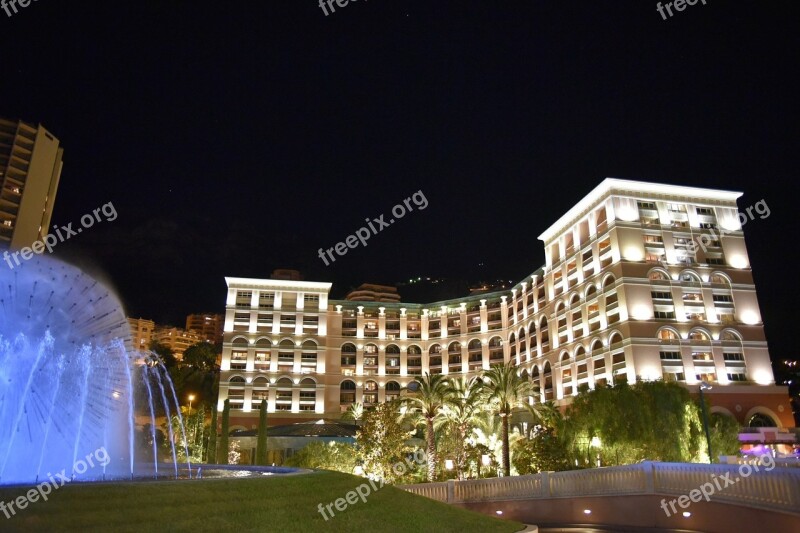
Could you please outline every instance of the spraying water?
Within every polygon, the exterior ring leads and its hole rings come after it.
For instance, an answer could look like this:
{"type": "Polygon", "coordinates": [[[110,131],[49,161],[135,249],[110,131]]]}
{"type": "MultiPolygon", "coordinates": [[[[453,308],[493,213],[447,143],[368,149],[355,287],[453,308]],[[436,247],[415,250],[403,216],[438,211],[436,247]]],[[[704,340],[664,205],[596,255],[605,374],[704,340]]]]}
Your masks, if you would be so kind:
{"type": "MultiPolygon", "coordinates": [[[[137,393],[133,378],[136,353],[130,350],[130,332],[121,304],[109,289],[78,269],[48,256],[35,256],[13,269],[0,267],[0,484],[35,482],[42,472],[71,472],[84,480],[98,480],[107,477],[133,477],[135,470],[135,397],[137,393]],[[110,462],[86,470],[75,465],[104,447],[110,462]]],[[[156,476],[158,467],[154,400],[147,371],[142,372],[152,424],[151,430],[156,476]]],[[[162,388],[162,401],[168,410],[166,390],[162,388]]],[[[171,381],[172,397],[176,398],[171,381]]],[[[156,378],[162,378],[156,368],[156,378]]]]}

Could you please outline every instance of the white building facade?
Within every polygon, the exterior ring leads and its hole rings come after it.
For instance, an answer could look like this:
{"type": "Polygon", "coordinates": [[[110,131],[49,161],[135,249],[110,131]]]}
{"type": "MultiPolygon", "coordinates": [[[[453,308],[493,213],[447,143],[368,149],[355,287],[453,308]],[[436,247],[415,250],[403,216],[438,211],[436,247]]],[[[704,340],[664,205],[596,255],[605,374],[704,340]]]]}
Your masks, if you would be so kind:
{"type": "Polygon", "coordinates": [[[540,236],[545,246],[546,264],[509,290],[426,304],[329,300],[330,283],[260,279],[226,278],[228,286],[218,409],[229,398],[232,429],[256,427],[259,402],[267,400],[271,423],[285,423],[319,417],[336,418],[355,401],[369,405],[398,396],[403,387],[425,372],[468,376],[509,360],[540,389],[538,401],[552,400],[563,405],[584,386],[659,379],[681,382],[695,392],[700,381],[712,382],[711,409],[733,416],[741,424],[793,425],[787,388],[775,384],[736,201],[740,193],[621,180],[608,178],[540,236]]]}

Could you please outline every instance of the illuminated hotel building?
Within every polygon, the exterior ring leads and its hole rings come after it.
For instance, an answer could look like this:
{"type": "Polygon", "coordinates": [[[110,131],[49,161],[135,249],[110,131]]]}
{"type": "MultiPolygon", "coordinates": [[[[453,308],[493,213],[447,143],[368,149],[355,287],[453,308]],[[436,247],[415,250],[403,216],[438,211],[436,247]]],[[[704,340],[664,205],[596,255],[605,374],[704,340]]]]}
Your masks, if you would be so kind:
{"type": "Polygon", "coordinates": [[[468,376],[510,360],[539,388],[539,400],[565,404],[583,386],[659,379],[682,382],[695,394],[700,381],[712,382],[714,388],[707,393],[713,410],[733,416],[742,425],[793,426],[787,388],[775,384],[736,201],[742,193],[611,179],[607,179],[539,236],[545,247],[546,264],[509,289],[428,304],[329,300],[330,283],[260,279],[226,278],[228,286],[218,409],[230,398],[232,429],[256,427],[259,402],[267,400],[271,423],[286,423],[322,417],[337,418],[353,401],[369,405],[396,397],[403,386],[424,373],[468,376]],[[694,243],[703,242],[692,256],[694,243]]]}

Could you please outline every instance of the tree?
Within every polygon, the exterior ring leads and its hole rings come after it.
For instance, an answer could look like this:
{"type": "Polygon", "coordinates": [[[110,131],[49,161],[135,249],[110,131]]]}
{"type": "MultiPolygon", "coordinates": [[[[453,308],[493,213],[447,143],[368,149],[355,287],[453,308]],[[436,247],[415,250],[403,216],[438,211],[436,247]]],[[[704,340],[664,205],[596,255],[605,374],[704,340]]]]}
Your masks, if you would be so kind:
{"type": "Polygon", "coordinates": [[[505,477],[510,475],[509,425],[512,412],[526,403],[527,398],[533,395],[530,383],[519,375],[516,368],[509,362],[503,365],[495,365],[485,372],[483,378],[488,400],[497,414],[500,416],[502,424],[501,432],[502,446],[502,466],[505,477]]]}
{"type": "Polygon", "coordinates": [[[739,441],[739,424],[733,417],[720,413],[712,413],[710,416],[710,432],[712,449],[716,455],[738,455],[741,445],[739,441]]]}
{"type": "Polygon", "coordinates": [[[203,372],[207,372],[213,370],[216,364],[217,354],[212,343],[203,341],[189,346],[184,352],[182,361],[183,363],[203,372]]]}
{"type": "Polygon", "coordinates": [[[568,470],[570,466],[569,459],[565,449],[557,436],[555,428],[536,426],[533,432],[533,437],[529,439],[519,439],[514,446],[513,464],[518,474],[523,475],[538,473],[544,471],[555,471],[568,470]]]}
{"type": "Polygon", "coordinates": [[[350,419],[354,421],[357,426],[362,419],[364,414],[364,405],[360,402],[356,402],[351,404],[346,411],[342,416],[343,419],[350,419]]]}
{"type": "Polygon", "coordinates": [[[436,440],[434,423],[440,417],[441,411],[447,399],[448,389],[445,377],[441,375],[432,375],[427,372],[424,376],[416,378],[415,382],[418,386],[416,391],[404,399],[424,421],[426,425],[427,457],[427,478],[430,483],[435,480],[435,473],[437,459],[436,454],[436,440]]]}
{"type": "Polygon", "coordinates": [[[216,464],[217,446],[217,408],[215,404],[212,409],[211,424],[210,422],[209,440],[207,454],[207,462],[210,464],[216,464]]]}
{"type": "Polygon", "coordinates": [[[256,465],[267,465],[267,401],[262,399],[259,411],[259,423],[256,454],[256,465]]]}
{"type": "Polygon", "coordinates": [[[230,408],[230,404],[229,399],[225,399],[223,404],[222,427],[219,445],[219,451],[220,459],[218,464],[228,464],[229,456],[229,430],[230,408]]]}
{"type": "Polygon", "coordinates": [[[594,456],[599,452],[605,464],[629,464],[644,460],[687,462],[697,460],[702,447],[702,427],[697,406],[686,389],[676,383],[666,383],[662,381],[638,381],[634,385],[620,384],[613,387],[598,386],[593,390],[580,392],[568,408],[564,428],[564,441],[574,459],[589,465],[594,456]],[[592,451],[592,442],[599,442],[600,448],[592,451]]]}
{"type": "Polygon", "coordinates": [[[174,369],[177,365],[177,360],[172,349],[168,346],[160,343],[155,340],[152,340],[148,348],[161,359],[167,369],[174,369]]]}
{"type": "Polygon", "coordinates": [[[442,411],[442,417],[447,423],[452,424],[455,438],[456,452],[456,472],[459,479],[463,479],[467,465],[468,443],[467,439],[476,418],[481,413],[485,400],[485,390],[480,379],[474,377],[468,380],[464,378],[446,380],[445,400],[442,411]]]}
{"type": "Polygon", "coordinates": [[[392,468],[398,464],[402,464],[406,454],[410,449],[406,442],[413,432],[403,427],[401,419],[399,402],[394,401],[380,403],[373,408],[365,412],[362,426],[358,429],[356,438],[359,448],[359,455],[363,462],[364,471],[390,483],[405,473],[397,472],[392,468]]]}

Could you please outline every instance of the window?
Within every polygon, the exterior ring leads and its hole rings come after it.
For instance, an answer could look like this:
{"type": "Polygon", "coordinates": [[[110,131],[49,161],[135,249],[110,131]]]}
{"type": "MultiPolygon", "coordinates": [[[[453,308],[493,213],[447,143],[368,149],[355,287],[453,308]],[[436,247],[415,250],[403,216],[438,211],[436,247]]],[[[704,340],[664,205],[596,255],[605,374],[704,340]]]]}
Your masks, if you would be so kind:
{"type": "Polygon", "coordinates": [[[703,207],[698,207],[696,210],[697,214],[700,215],[713,216],[714,214],[713,208],[703,207]]]}
{"type": "Polygon", "coordinates": [[[693,350],[692,355],[693,360],[698,361],[713,361],[713,357],[712,353],[708,352],[698,352],[694,351],[693,350]]]}
{"type": "Polygon", "coordinates": [[[715,382],[716,380],[716,374],[712,372],[709,372],[705,373],[700,373],[696,374],[696,379],[699,381],[711,382],[715,382]]]}
{"type": "Polygon", "coordinates": [[[728,373],[727,376],[729,381],[735,381],[742,382],[746,381],[746,377],[744,373],[728,373]]]}
{"type": "Polygon", "coordinates": [[[660,299],[671,300],[672,296],[671,292],[663,291],[653,291],[650,296],[654,299],[660,299]]]}
{"type": "Polygon", "coordinates": [[[714,230],[718,229],[718,228],[717,224],[713,223],[702,222],[704,223],[700,223],[700,228],[705,229],[710,229],[714,230]]]}
{"type": "Polygon", "coordinates": [[[712,265],[723,265],[726,263],[725,262],[724,258],[718,257],[708,257],[706,260],[707,264],[712,265]]]}
{"type": "Polygon", "coordinates": [[[723,360],[726,361],[744,361],[744,357],[743,354],[739,353],[723,353],[723,360]]]}
{"type": "Polygon", "coordinates": [[[655,210],[656,208],[655,203],[653,202],[649,202],[639,201],[638,204],[639,209],[644,209],[655,210]]]}
{"type": "Polygon", "coordinates": [[[319,295],[317,294],[304,294],[304,302],[308,303],[309,302],[319,302],[319,295]]]}
{"type": "Polygon", "coordinates": [[[720,295],[714,294],[713,297],[713,301],[716,302],[729,302],[727,303],[733,302],[732,296],[728,295],[720,295]]]}
{"type": "Polygon", "coordinates": [[[657,319],[675,319],[676,317],[675,312],[673,311],[654,311],[654,317],[657,319]]]}
{"type": "Polygon", "coordinates": [[[348,380],[341,383],[340,388],[340,404],[348,404],[356,402],[356,386],[354,382],[348,380]]]}
{"type": "Polygon", "coordinates": [[[663,380],[666,382],[681,381],[685,381],[685,376],[684,372],[672,371],[663,371],[663,380]]]}
{"type": "Polygon", "coordinates": [[[670,351],[661,351],[660,354],[660,359],[663,360],[681,360],[681,356],[680,352],[670,351]]]}

